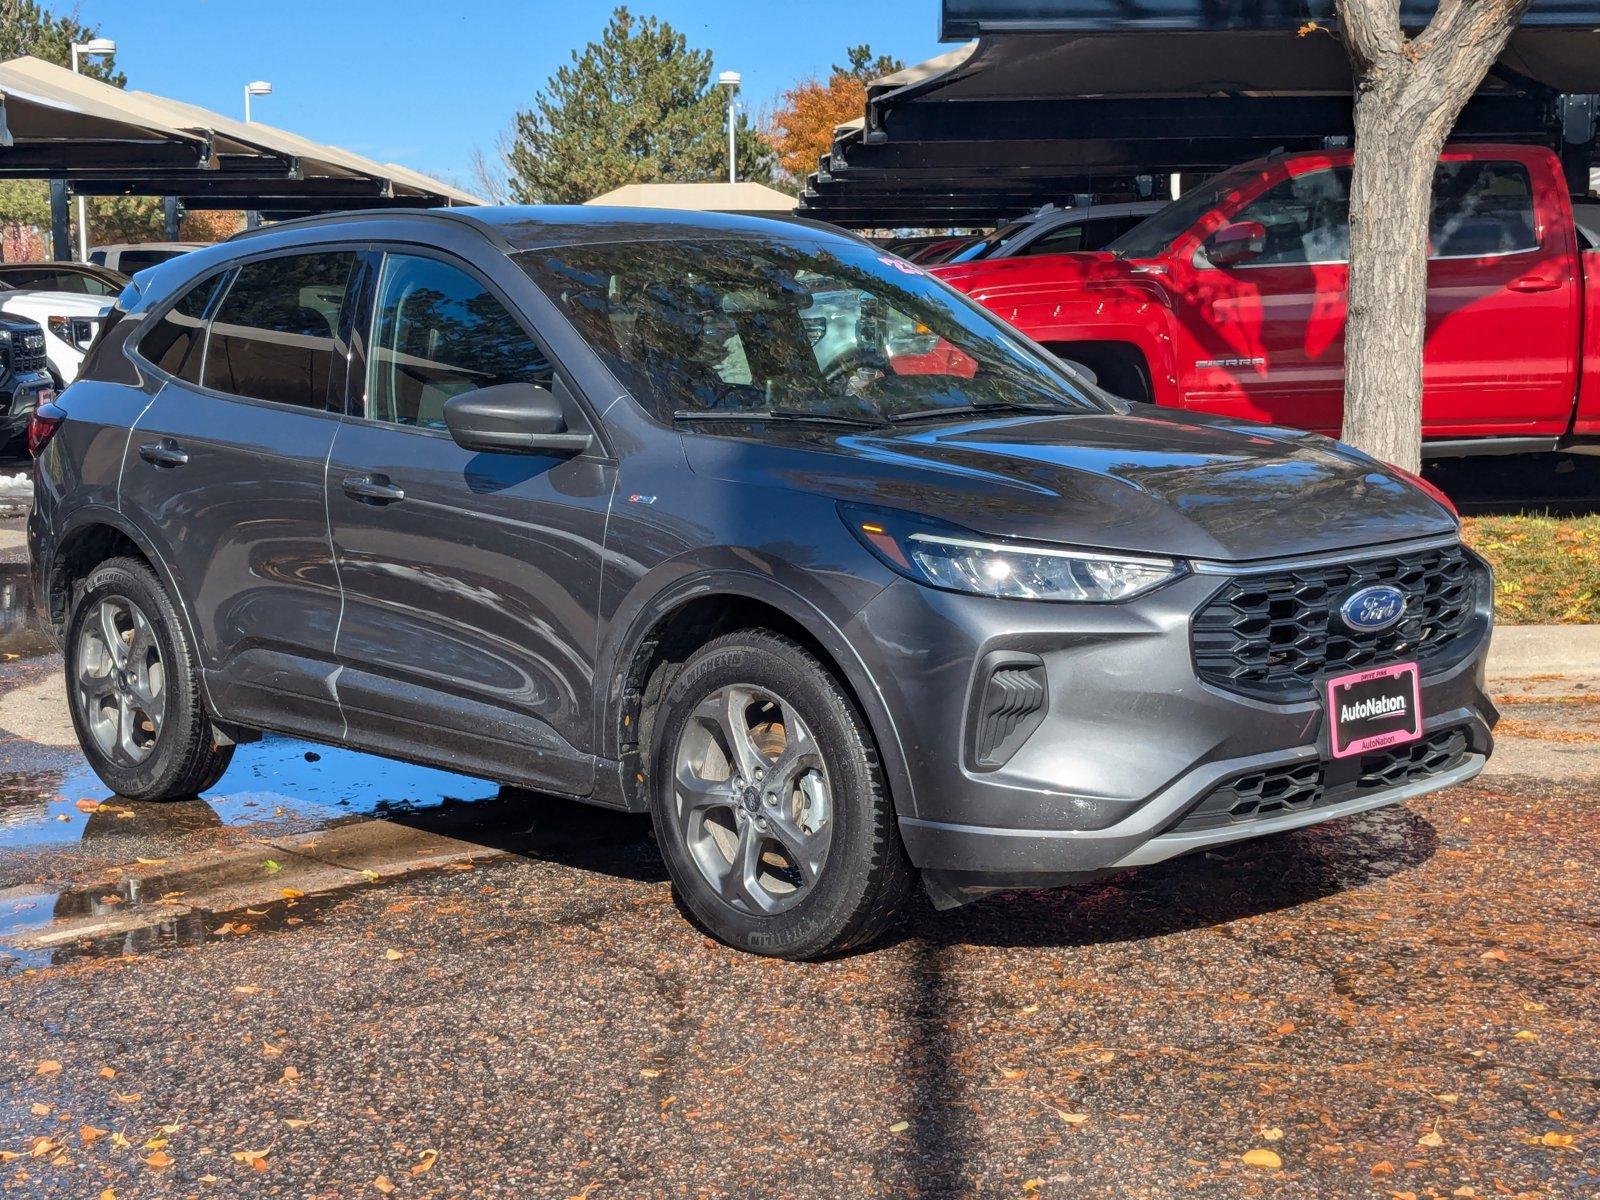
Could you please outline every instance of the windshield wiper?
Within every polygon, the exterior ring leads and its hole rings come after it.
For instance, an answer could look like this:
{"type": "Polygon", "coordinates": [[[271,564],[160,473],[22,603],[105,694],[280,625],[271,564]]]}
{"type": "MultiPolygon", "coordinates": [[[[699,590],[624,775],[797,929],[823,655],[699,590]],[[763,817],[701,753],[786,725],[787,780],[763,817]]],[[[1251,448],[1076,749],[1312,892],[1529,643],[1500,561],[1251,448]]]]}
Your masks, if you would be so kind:
{"type": "Polygon", "coordinates": [[[742,410],[676,410],[673,415],[674,420],[699,421],[783,421],[830,424],[861,428],[879,427],[884,423],[877,419],[839,414],[816,413],[804,410],[781,408],[742,410]]]}
{"type": "Polygon", "coordinates": [[[1026,413],[1031,412],[1065,414],[1075,411],[1061,405],[1044,402],[996,402],[996,403],[944,406],[891,414],[886,418],[893,423],[947,416],[964,416],[1003,412],[1026,413]]]}

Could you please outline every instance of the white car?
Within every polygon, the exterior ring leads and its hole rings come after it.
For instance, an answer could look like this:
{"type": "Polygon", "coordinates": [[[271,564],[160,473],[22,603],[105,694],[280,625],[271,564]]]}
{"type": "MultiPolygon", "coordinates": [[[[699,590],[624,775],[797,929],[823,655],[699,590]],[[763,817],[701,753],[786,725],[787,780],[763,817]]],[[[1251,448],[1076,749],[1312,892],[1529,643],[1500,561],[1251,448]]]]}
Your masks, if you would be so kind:
{"type": "Polygon", "coordinates": [[[89,263],[114,270],[130,276],[139,271],[201,247],[205,243],[193,242],[152,242],[115,244],[93,248],[88,257],[89,263]]]}
{"type": "Polygon", "coordinates": [[[75,379],[85,354],[114,303],[112,299],[64,292],[17,289],[0,284],[0,311],[37,322],[45,333],[47,364],[58,388],[64,388],[75,379]]]}
{"type": "Polygon", "coordinates": [[[1048,205],[1025,217],[999,228],[989,235],[958,247],[954,252],[940,258],[937,265],[948,265],[986,259],[1068,253],[1099,250],[1155,213],[1167,207],[1170,202],[1157,200],[1063,208],[1048,205]]]}

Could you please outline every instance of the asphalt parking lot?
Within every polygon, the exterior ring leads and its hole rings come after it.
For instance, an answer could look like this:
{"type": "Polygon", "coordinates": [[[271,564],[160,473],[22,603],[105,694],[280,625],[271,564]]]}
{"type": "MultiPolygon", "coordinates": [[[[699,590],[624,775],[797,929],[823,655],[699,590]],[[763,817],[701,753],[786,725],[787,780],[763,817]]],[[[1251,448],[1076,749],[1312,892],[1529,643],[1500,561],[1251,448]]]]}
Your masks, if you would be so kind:
{"type": "Polygon", "coordinates": [[[1600,958],[1600,679],[1546,676],[1502,685],[1506,735],[1490,776],[1406,806],[1056,892],[998,896],[952,914],[919,909],[885,945],[837,961],[806,966],[742,957],[703,938],[677,910],[644,821],[494,788],[492,784],[275,738],[243,749],[219,790],[199,802],[138,806],[108,796],[69,744],[54,656],[29,620],[14,522],[0,528],[0,745],[0,1193],[34,1197],[658,1196],[1583,1197],[1599,1194],[1600,1010],[1593,981],[1600,958]]]}

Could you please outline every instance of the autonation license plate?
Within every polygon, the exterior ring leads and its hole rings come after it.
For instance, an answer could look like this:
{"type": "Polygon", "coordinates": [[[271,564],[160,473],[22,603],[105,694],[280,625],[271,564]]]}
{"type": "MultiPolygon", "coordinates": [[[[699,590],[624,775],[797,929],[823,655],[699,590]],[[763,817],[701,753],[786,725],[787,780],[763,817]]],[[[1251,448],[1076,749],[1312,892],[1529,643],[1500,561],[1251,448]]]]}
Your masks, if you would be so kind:
{"type": "Polygon", "coordinates": [[[1326,680],[1326,696],[1329,716],[1331,752],[1334,758],[1343,758],[1419,740],[1423,733],[1419,669],[1417,663],[1406,663],[1347,674],[1326,680]]]}

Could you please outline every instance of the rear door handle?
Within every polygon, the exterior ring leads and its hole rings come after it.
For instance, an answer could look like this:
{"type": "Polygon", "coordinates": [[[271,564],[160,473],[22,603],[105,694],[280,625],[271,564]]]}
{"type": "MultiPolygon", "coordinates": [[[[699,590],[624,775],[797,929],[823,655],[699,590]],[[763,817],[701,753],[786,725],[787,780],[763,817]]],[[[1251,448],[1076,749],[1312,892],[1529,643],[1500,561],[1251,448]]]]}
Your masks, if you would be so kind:
{"type": "Polygon", "coordinates": [[[379,505],[386,505],[404,500],[405,496],[403,489],[392,484],[386,475],[370,475],[368,476],[352,476],[344,479],[341,486],[345,494],[361,502],[379,505]]]}
{"type": "Polygon", "coordinates": [[[140,444],[139,455],[145,461],[159,467],[170,468],[188,464],[189,455],[172,438],[163,438],[159,442],[140,444]]]}
{"type": "Polygon", "coordinates": [[[1535,276],[1522,278],[1512,281],[1509,285],[1510,290],[1522,293],[1533,293],[1551,291],[1562,286],[1562,280],[1535,276]]]}

